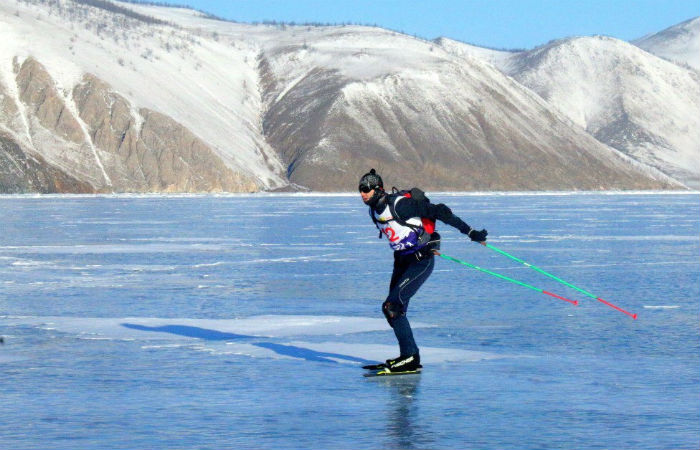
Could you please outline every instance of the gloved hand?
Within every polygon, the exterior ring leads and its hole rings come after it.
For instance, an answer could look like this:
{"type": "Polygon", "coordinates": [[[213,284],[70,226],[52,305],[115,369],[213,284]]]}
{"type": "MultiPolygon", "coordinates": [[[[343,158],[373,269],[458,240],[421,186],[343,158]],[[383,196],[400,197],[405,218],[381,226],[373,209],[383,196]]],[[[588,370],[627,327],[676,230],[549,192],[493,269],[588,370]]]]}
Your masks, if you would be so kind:
{"type": "Polygon", "coordinates": [[[477,242],[485,242],[488,234],[487,230],[483,229],[479,231],[479,230],[472,229],[468,234],[468,235],[472,241],[477,242]]]}

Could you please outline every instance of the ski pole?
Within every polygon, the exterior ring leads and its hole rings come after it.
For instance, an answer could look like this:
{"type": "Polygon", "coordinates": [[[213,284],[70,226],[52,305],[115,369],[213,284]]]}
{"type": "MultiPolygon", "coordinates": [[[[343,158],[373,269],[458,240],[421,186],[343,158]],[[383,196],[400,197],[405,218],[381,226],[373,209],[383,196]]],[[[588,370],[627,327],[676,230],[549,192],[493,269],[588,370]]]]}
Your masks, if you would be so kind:
{"type": "Polygon", "coordinates": [[[528,267],[563,284],[580,292],[587,296],[597,300],[602,303],[627,315],[636,320],[637,318],[637,313],[631,313],[589,292],[563,280],[547,272],[540,268],[526,262],[488,243],[485,246],[515,261],[519,262],[528,267]]]}
{"type": "Polygon", "coordinates": [[[522,282],[503,275],[477,266],[450,256],[442,254],[434,249],[433,253],[438,256],[442,257],[444,259],[458,263],[482,272],[504,280],[536,291],[541,293],[573,304],[574,305],[578,305],[578,301],[569,299],[522,282]]]}

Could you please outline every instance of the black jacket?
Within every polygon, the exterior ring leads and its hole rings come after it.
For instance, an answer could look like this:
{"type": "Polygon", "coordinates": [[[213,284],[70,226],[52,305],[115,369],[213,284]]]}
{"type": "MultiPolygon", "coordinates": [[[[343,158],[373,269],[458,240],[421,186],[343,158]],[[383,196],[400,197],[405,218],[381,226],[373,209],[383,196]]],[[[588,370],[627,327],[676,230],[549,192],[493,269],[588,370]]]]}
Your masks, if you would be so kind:
{"type": "MultiPolygon", "coordinates": [[[[460,218],[452,213],[451,209],[447,206],[443,204],[434,204],[424,201],[418,201],[411,198],[404,198],[396,203],[395,210],[397,215],[404,220],[414,217],[426,218],[434,220],[439,220],[457,229],[464,234],[468,234],[472,228],[460,218]]],[[[396,200],[394,195],[387,195],[379,204],[380,209],[383,210],[387,202],[396,200]]]]}

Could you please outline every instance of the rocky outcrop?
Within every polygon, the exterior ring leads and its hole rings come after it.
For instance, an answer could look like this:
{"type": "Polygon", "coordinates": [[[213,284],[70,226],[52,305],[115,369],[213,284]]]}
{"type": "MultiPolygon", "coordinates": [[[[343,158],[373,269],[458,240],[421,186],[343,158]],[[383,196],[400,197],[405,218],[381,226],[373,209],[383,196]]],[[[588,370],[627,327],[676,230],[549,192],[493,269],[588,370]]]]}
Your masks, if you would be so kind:
{"type": "Polygon", "coordinates": [[[13,130],[20,136],[25,137],[33,152],[49,164],[76,178],[84,181],[93,186],[95,190],[102,190],[106,185],[104,174],[96,163],[95,156],[78,121],[68,107],[64,93],[59,90],[51,76],[40,63],[33,58],[27,58],[20,66],[15,60],[16,88],[21,105],[17,108],[18,114],[22,114],[22,120],[26,125],[26,130],[13,130]]]}
{"type": "Polygon", "coordinates": [[[0,132],[0,193],[12,194],[21,193],[54,193],[59,192],[82,193],[95,193],[94,188],[89,184],[78,180],[60,170],[46,163],[42,158],[28,154],[12,139],[6,135],[0,132]]]}
{"type": "Polygon", "coordinates": [[[134,111],[126,99],[110,90],[109,85],[91,75],[86,75],[83,80],[73,91],[73,96],[80,118],[84,122],[91,141],[98,151],[114,191],[147,192],[250,192],[258,189],[255,181],[226,167],[207,145],[182,126],[164,114],[146,109],[134,111]]]}
{"type": "Polygon", "coordinates": [[[143,108],[137,110],[122,96],[112,91],[108,84],[89,74],[66,94],[59,89],[50,75],[38,61],[29,57],[21,65],[16,63],[16,87],[21,106],[13,102],[6,89],[0,86],[0,117],[8,132],[4,138],[2,159],[11,167],[10,161],[24,161],[25,170],[33,168],[44,174],[64,174],[66,179],[56,177],[55,182],[29,183],[19,182],[25,178],[8,175],[1,183],[6,192],[27,190],[36,185],[40,193],[56,187],[56,192],[91,191],[114,192],[251,192],[259,189],[255,180],[226,166],[221,160],[203,141],[165,114],[143,108]],[[28,158],[17,143],[25,135],[32,156],[28,158]],[[69,180],[82,180],[78,184],[69,180]]]}

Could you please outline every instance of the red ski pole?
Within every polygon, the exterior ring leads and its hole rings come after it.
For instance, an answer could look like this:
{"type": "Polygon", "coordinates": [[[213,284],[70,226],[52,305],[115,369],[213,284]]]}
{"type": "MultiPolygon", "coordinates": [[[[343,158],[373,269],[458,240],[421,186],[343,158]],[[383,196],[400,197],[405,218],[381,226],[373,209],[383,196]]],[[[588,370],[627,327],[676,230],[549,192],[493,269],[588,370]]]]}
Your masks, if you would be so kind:
{"type": "Polygon", "coordinates": [[[636,320],[638,314],[629,312],[587,291],[565,281],[547,272],[540,268],[530,264],[498,248],[486,243],[485,246],[515,261],[519,262],[528,267],[563,284],[580,292],[587,296],[597,300],[602,303],[627,315],[636,320]]]}
{"type": "Polygon", "coordinates": [[[440,253],[434,250],[434,254],[443,258],[466,266],[490,275],[515,284],[528,288],[549,296],[571,303],[574,305],[578,305],[578,301],[569,299],[522,282],[503,275],[477,266],[469,263],[440,253]]]}

